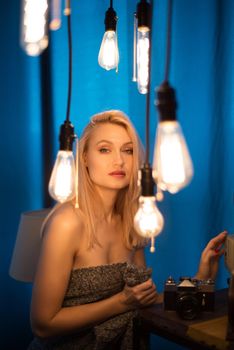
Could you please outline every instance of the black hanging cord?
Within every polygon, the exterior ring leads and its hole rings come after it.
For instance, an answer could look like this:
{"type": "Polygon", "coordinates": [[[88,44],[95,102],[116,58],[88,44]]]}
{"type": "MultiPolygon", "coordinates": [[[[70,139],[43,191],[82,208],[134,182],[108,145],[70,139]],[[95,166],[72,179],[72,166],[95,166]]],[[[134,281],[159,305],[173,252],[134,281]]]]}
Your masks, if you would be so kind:
{"type": "Polygon", "coordinates": [[[150,1],[149,21],[149,76],[147,89],[146,104],[146,131],[145,129],[146,135],[146,145],[145,162],[142,168],[141,169],[141,195],[145,197],[152,196],[154,196],[154,182],[152,176],[152,170],[149,159],[149,140],[150,106],[150,97],[151,75],[151,53],[152,39],[151,41],[152,35],[152,22],[153,4],[153,0],[150,1]]]}
{"type": "Polygon", "coordinates": [[[168,80],[170,65],[171,46],[171,39],[172,21],[172,4],[173,6],[172,0],[168,0],[168,6],[167,25],[167,37],[166,54],[165,73],[164,81],[167,82],[168,80]]]}
{"type": "Polygon", "coordinates": [[[146,141],[146,145],[145,160],[145,164],[149,165],[149,148],[150,140],[149,136],[150,118],[150,98],[151,74],[151,59],[152,35],[152,28],[153,8],[153,0],[151,0],[150,3],[151,11],[150,9],[149,24],[149,70],[149,75],[147,91],[146,102],[146,131],[145,129],[146,135],[145,134],[146,141]]]}
{"type": "Polygon", "coordinates": [[[68,81],[68,90],[67,105],[66,118],[65,122],[61,125],[60,130],[59,140],[60,142],[60,150],[70,151],[72,150],[73,142],[75,137],[74,132],[74,128],[70,121],[70,107],[71,103],[72,81],[72,43],[71,22],[71,9],[70,0],[67,0],[66,2],[64,14],[67,16],[68,41],[68,74],[69,72],[68,81]]]}
{"type": "MultiPolygon", "coordinates": [[[[48,192],[48,185],[51,173],[51,166],[53,162],[53,126],[53,95],[51,67],[51,50],[49,45],[46,50],[45,49],[40,57],[40,72],[41,80],[40,78],[41,104],[42,139],[41,137],[43,160],[42,174],[43,184],[43,207],[46,208],[53,206],[53,201],[48,192]]],[[[50,35],[50,32],[47,33],[50,35]]]]}
{"type": "Polygon", "coordinates": [[[67,0],[66,8],[67,14],[67,23],[68,37],[68,41],[69,59],[68,57],[69,63],[69,67],[68,86],[68,93],[67,102],[66,121],[69,122],[70,120],[70,110],[71,100],[72,82],[72,42],[71,23],[71,7],[70,0],[67,0]]]}
{"type": "Polygon", "coordinates": [[[176,112],[177,104],[175,94],[175,90],[170,86],[169,81],[169,76],[171,49],[171,43],[172,21],[172,12],[173,2],[172,0],[168,0],[167,5],[168,3],[167,22],[166,44],[165,63],[165,75],[163,83],[158,87],[156,99],[155,98],[157,108],[159,113],[159,118],[160,122],[167,121],[176,121],[176,112]]]}

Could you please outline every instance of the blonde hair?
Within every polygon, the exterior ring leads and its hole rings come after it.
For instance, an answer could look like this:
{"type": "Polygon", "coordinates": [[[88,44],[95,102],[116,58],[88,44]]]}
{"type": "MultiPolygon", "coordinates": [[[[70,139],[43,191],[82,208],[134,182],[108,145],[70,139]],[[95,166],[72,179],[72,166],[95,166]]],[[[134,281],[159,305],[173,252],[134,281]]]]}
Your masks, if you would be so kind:
{"type": "Polygon", "coordinates": [[[88,149],[89,142],[93,132],[97,126],[109,123],[121,126],[126,130],[130,137],[133,144],[133,162],[132,173],[129,185],[125,188],[119,191],[114,208],[115,214],[120,215],[122,224],[123,236],[124,243],[128,249],[131,249],[136,242],[141,241],[140,237],[137,238],[133,228],[133,219],[138,206],[139,190],[137,183],[138,170],[142,164],[143,160],[143,147],[133,125],[127,116],[123,112],[116,110],[110,110],[97,114],[92,117],[90,123],[85,128],[79,141],[79,204],[81,212],[85,222],[88,236],[88,248],[92,247],[94,243],[100,244],[99,243],[95,234],[95,208],[97,205],[103,206],[102,201],[95,188],[89,176],[88,170],[85,164],[85,154],[88,149]]]}

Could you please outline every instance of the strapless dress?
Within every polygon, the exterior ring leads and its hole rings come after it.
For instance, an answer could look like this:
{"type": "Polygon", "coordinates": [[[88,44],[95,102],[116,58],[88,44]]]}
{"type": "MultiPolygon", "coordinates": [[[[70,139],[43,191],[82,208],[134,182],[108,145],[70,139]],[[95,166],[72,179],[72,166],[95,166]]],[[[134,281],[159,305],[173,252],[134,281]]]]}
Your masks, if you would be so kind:
{"type": "MultiPolygon", "coordinates": [[[[47,338],[43,338],[35,337],[29,346],[27,350],[105,350],[109,349],[114,350],[131,350],[136,349],[145,350],[148,343],[145,338],[140,339],[139,330],[135,331],[139,326],[137,311],[131,311],[115,316],[97,325],[81,331],[65,336],[59,336],[47,338]]],[[[86,267],[72,270],[69,283],[63,303],[63,307],[69,307],[91,303],[107,298],[121,291],[126,283],[131,286],[141,283],[148,279],[151,274],[151,269],[138,268],[134,265],[123,262],[91,267],[86,267]]]]}

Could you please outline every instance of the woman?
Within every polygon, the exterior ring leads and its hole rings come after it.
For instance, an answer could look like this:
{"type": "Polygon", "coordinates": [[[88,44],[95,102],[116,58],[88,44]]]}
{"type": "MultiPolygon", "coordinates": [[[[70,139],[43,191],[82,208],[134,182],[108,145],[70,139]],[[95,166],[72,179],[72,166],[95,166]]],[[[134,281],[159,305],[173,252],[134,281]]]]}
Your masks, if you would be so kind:
{"type": "MultiPolygon", "coordinates": [[[[150,271],[145,269],[144,250],[144,241],[135,232],[133,226],[133,218],[137,208],[139,192],[137,185],[137,171],[142,161],[142,152],[140,142],[134,129],[128,118],[121,111],[108,111],[94,116],[86,128],[80,140],[79,151],[79,209],[75,209],[74,203],[64,203],[51,216],[47,222],[32,295],[31,318],[32,329],[36,336],[28,349],[133,349],[134,321],[137,317],[137,309],[157,303],[158,297],[155,285],[150,277],[150,271]]],[[[222,253],[220,246],[225,239],[226,233],[222,233],[211,241],[203,252],[197,277],[202,278],[214,277],[217,270],[218,259],[222,253]]]]}

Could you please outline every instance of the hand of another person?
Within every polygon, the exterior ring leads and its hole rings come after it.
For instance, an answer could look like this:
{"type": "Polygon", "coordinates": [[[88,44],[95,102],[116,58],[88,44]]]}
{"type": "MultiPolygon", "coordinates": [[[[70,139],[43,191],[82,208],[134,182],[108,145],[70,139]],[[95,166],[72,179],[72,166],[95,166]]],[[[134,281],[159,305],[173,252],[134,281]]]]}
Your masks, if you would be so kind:
{"type": "Polygon", "coordinates": [[[153,279],[148,279],[148,280],[140,284],[136,285],[133,287],[131,287],[126,284],[122,292],[123,294],[123,302],[131,308],[144,307],[149,306],[156,303],[158,301],[159,295],[156,290],[156,287],[152,280],[153,279]]]}
{"type": "Polygon", "coordinates": [[[224,251],[223,245],[226,239],[227,235],[227,231],[224,231],[219,234],[210,240],[207,245],[203,251],[201,255],[199,267],[198,272],[195,277],[195,278],[203,280],[208,279],[215,279],[218,270],[219,260],[222,255],[223,255],[224,251]]]}

